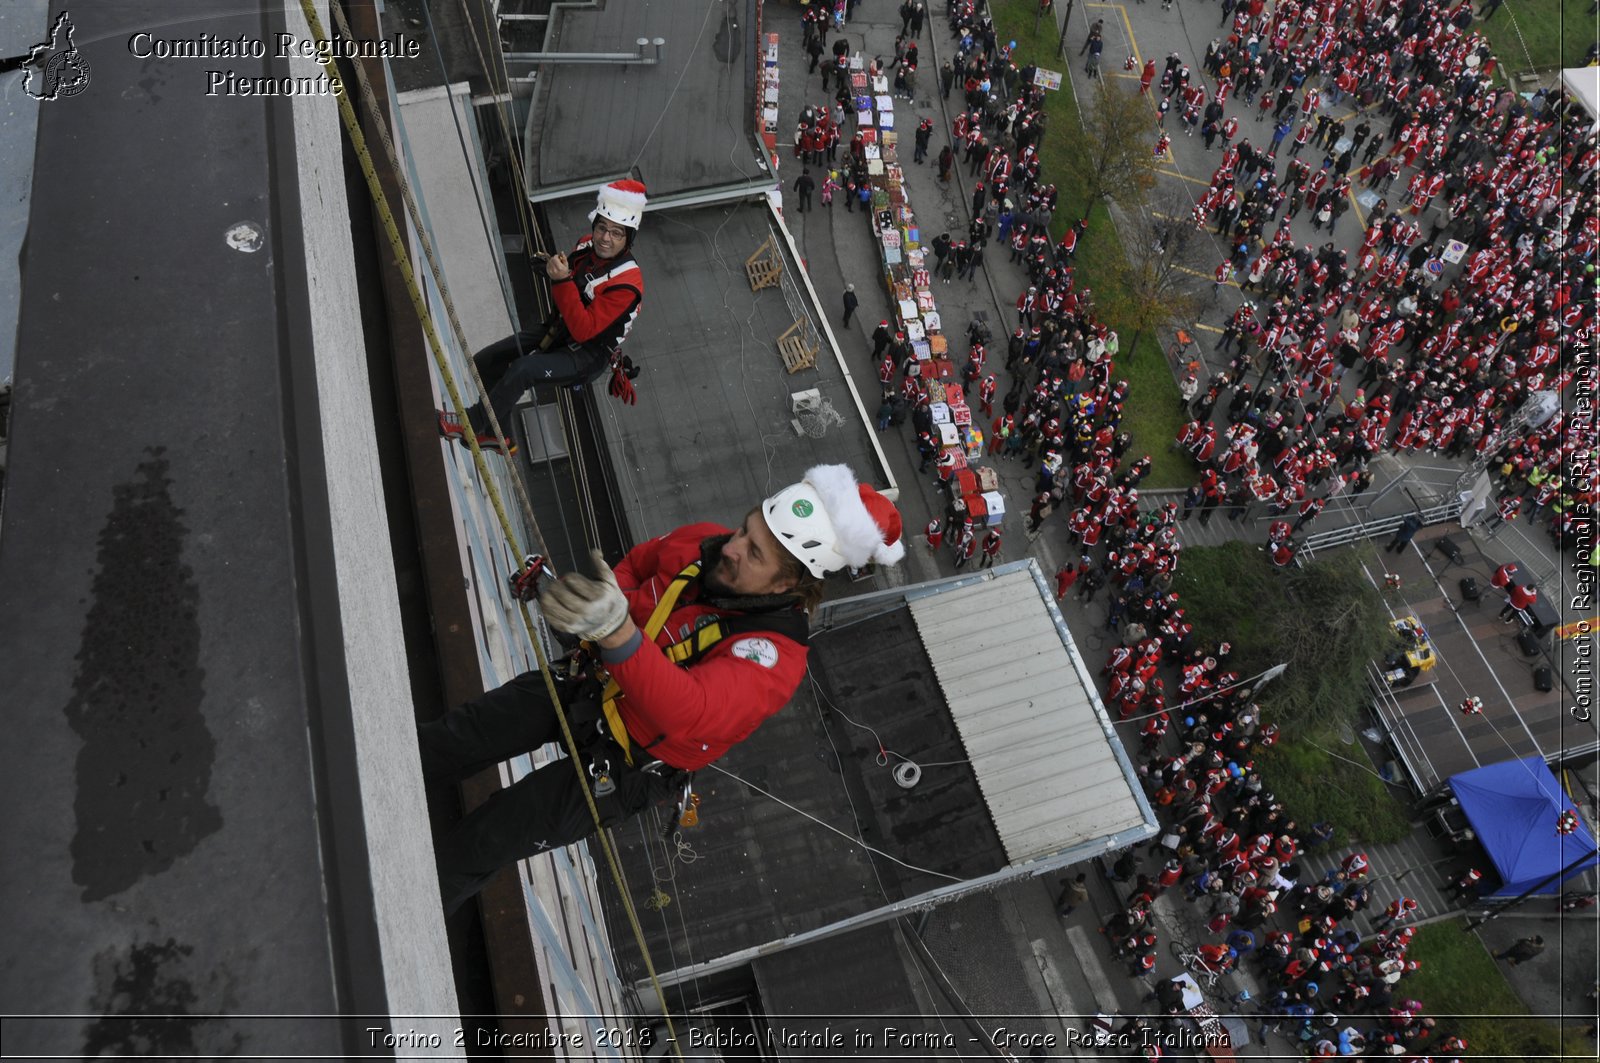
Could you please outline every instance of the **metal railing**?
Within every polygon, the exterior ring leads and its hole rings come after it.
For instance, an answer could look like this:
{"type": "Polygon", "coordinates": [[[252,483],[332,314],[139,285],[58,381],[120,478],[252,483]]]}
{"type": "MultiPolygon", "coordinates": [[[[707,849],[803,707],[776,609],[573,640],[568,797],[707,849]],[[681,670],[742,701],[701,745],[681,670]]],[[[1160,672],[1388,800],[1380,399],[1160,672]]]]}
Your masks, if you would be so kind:
{"type": "MultiPolygon", "coordinates": [[[[1396,531],[1411,514],[1398,514],[1391,516],[1360,521],[1361,522],[1308,536],[1302,541],[1300,557],[1311,558],[1316,552],[1373,538],[1396,531]]],[[[1416,511],[1425,526],[1453,520],[1462,512],[1462,503],[1460,498],[1416,511]]]]}
{"type": "MultiPolygon", "coordinates": [[[[1492,542],[1499,544],[1510,557],[1515,559],[1533,581],[1542,587],[1555,587],[1559,582],[1558,578],[1561,568],[1558,552],[1556,562],[1549,561],[1547,550],[1529,538],[1519,519],[1503,523],[1486,537],[1492,542]],[[1508,531],[1515,540],[1520,540],[1520,546],[1513,546],[1506,535],[1508,531]]],[[[1484,551],[1495,555],[1503,552],[1490,547],[1484,551]]]]}
{"type": "Polygon", "coordinates": [[[1382,666],[1377,662],[1369,662],[1367,669],[1367,682],[1373,698],[1372,706],[1374,715],[1406,773],[1413,789],[1422,794],[1439,779],[1427,754],[1426,745],[1416,732],[1383,675],[1382,666]]]}
{"type": "Polygon", "coordinates": [[[1440,501],[1458,492],[1458,484],[1463,472],[1471,466],[1460,468],[1413,464],[1406,466],[1407,479],[1426,491],[1436,500],[1440,501]],[[1428,476],[1431,473],[1443,476],[1428,476]]]}

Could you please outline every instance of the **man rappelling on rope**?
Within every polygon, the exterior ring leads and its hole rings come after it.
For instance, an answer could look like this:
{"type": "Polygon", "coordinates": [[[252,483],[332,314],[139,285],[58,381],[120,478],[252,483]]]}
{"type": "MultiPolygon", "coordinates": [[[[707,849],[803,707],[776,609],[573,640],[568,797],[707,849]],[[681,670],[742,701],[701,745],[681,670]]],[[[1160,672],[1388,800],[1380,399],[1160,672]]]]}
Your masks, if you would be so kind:
{"type": "MultiPolygon", "coordinates": [[[[499,869],[520,859],[581,840],[597,830],[581,786],[593,795],[603,825],[611,826],[685,789],[691,773],[710,764],[788,702],[806,673],[808,617],[821,598],[825,574],[871,563],[892,564],[904,557],[900,515],[887,498],[857,480],[844,464],[810,468],[805,477],[752,509],[736,531],[710,523],[691,524],[634,548],[613,570],[595,551],[595,577],[568,574],[544,592],[543,614],[554,629],[585,640],[572,659],[552,669],[579,749],[581,775],[565,757],[538,769],[479,806],[435,845],[445,912],[450,913],[479,891],[499,869]]],[[[455,780],[562,738],[542,674],[531,671],[418,729],[424,773],[433,781],[455,780]]]]}
{"type": "MultiPolygon", "coordinates": [[[[636,400],[632,380],[639,370],[619,351],[639,312],[643,293],[643,274],[630,252],[646,206],[645,185],[622,179],[600,188],[596,209],[590,213],[591,233],[579,240],[571,253],[536,256],[548,279],[557,314],[537,330],[518,333],[475,354],[474,361],[501,430],[509,434],[503,441],[494,436],[481,400],[466,412],[481,447],[512,453],[516,450],[510,420],[521,394],[536,385],[570,386],[588,383],[611,368],[610,394],[631,405],[636,400]]],[[[464,426],[453,412],[440,413],[441,433],[464,442],[464,426]]]]}

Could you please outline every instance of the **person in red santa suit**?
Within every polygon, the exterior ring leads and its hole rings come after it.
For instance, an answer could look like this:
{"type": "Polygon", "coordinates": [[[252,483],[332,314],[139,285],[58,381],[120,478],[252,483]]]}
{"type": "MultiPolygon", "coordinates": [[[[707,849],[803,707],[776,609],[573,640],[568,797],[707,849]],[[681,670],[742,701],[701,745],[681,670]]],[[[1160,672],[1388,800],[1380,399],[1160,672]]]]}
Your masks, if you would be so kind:
{"type": "Polygon", "coordinates": [[[1528,612],[1538,598],[1537,589],[1530,584],[1526,585],[1511,583],[1507,589],[1506,604],[1498,616],[1508,624],[1517,618],[1529,622],[1528,612]]]}
{"type": "MultiPolygon", "coordinates": [[[[522,394],[535,385],[570,386],[588,384],[608,368],[612,369],[611,394],[632,405],[637,368],[620,351],[637,317],[643,300],[643,275],[631,252],[647,203],[645,186],[637,181],[619,180],[600,188],[595,210],[590,213],[591,232],[580,239],[570,253],[535,257],[549,281],[556,314],[536,330],[520,332],[473,355],[491,409],[503,432],[511,432],[512,415],[522,394]]],[[[466,426],[453,412],[440,413],[441,434],[464,442],[468,426],[477,434],[479,445],[514,453],[515,440],[493,437],[483,398],[467,410],[466,426]]]]}
{"type": "MultiPolygon", "coordinates": [[[[498,792],[440,837],[435,848],[444,908],[450,913],[481,889],[499,869],[520,859],[582,840],[597,828],[582,788],[587,779],[603,825],[611,827],[681,789],[691,773],[713,762],[788,702],[807,672],[808,615],[820,601],[827,573],[902,560],[901,518],[892,503],[842,465],[822,465],[750,510],[736,530],[712,523],[691,524],[635,547],[614,569],[595,551],[595,576],[569,573],[544,591],[540,605],[551,628],[584,641],[579,656],[554,671],[567,676],[560,696],[578,743],[579,768],[559,758],[498,792]]],[[[562,738],[558,718],[542,674],[530,671],[418,729],[423,772],[430,781],[459,780],[562,738]]]]}
{"type": "Polygon", "coordinates": [[[1295,545],[1292,539],[1288,538],[1270,545],[1269,551],[1272,562],[1275,567],[1282,568],[1288,567],[1294,560],[1295,552],[1295,545]]]}

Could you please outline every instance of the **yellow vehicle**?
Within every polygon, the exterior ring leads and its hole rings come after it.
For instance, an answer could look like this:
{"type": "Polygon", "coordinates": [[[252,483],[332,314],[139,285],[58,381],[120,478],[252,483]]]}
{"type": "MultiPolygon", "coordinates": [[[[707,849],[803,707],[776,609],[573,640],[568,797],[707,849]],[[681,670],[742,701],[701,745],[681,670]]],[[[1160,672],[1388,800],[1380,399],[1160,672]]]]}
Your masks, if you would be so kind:
{"type": "Polygon", "coordinates": [[[1392,686],[1403,687],[1411,685],[1419,676],[1432,670],[1437,665],[1437,658],[1425,627],[1413,615],[1392,620],[1391,627],[1399,641],[1399,647],[1386,656],[1384,662],[1384,679],[1392,686]]]}

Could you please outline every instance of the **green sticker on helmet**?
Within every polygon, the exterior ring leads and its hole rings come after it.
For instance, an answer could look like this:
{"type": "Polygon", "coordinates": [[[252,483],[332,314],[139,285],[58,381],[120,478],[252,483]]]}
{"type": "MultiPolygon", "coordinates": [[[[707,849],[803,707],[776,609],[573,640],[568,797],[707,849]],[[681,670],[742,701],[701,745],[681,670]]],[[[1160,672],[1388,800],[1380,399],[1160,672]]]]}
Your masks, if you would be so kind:
{"type": "Polygon", "coordinates": [[[814,510],[813,504],[808,499],[799,499],[794,502],[792,506],[792,511],[796,516],[804,518],[810,516],[814,510]]]}

